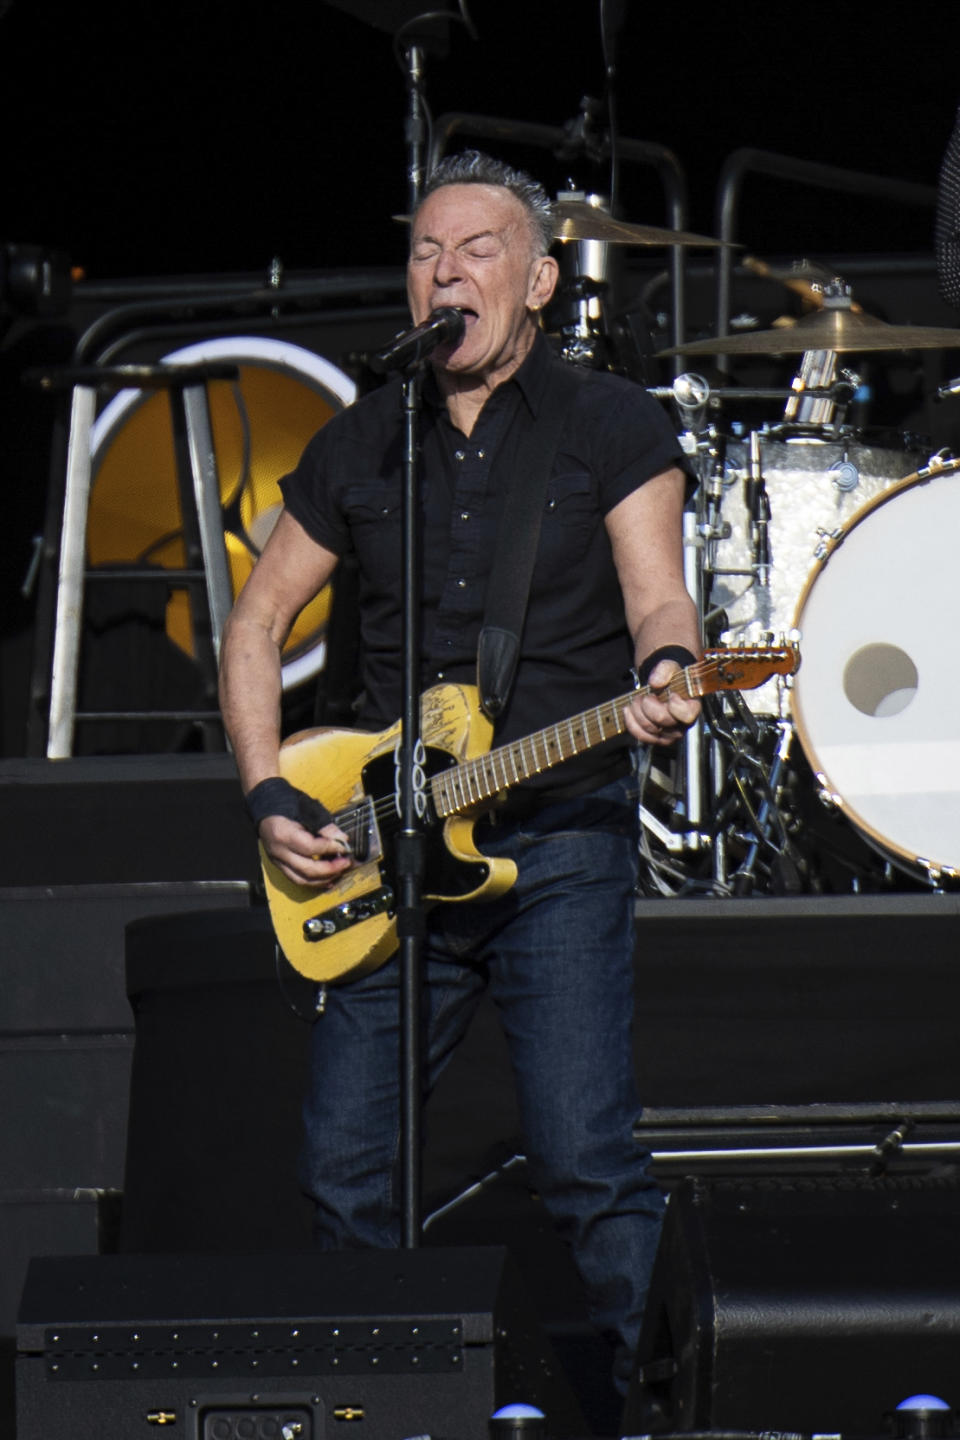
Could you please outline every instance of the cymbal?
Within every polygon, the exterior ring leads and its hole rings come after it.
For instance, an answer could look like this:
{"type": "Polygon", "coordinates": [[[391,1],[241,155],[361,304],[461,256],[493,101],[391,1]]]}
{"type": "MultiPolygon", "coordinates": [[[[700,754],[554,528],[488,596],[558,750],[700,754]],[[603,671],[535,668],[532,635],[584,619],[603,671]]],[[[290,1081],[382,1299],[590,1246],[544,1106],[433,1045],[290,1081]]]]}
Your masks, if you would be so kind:
{"type": "Polygon", "coordinates": [[[960,348],[960,329],[893,325],[863,313],[843,308],[825,308],[810,313],[789,326],[767,330],[753,331],[692,342],[659,352],[663,356],[676,355],[773,355],[821,350],[841,353],[942,348],[960,348]]]}
{"type": "MultiPolygon", "coordinates": [[[[825,286],[835,283],[837,278],[827,267],[814,262],[804,261],[787,268],[780,266],[772,266],[758,257],[744,256],[741,262],[744,268],[761,277],[780,283],[800,296],[807,303],[817,308],[822,308],[824,302],[823,291],[825,286]]],[[[849,308],[856,313],[862,312],[862,306],[851,300],[849,308]]]]}
{"type": "Polygon", "coordinates": [[[747,255],[743,257],[740,263],[746,268],[759,276],[787,284],[798,281],[822,285],[834,283],[838,278],[835,270],[822,263],[803,260],[787,266],[772,264],[756,256],[747,255]]]}
{"type": "Polygon", "coordinates": [[[601,208],[582,201],[559,201],[552,206],[555,219],[554,239],[567,241],[588,240],[625,244],[654,246],[673,245],[718,247],[729,243],[687,232],[631,223],[617,220],[601,208]]]}

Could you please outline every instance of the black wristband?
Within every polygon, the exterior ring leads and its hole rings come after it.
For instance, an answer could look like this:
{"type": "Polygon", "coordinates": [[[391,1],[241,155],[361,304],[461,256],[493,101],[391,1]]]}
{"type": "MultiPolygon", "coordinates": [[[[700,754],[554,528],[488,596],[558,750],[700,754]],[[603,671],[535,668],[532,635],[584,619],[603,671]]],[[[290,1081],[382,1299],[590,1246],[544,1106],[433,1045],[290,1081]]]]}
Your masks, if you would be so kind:
{"type": "Polygon", "coordinates": [[[697,657],[682,645],[664,645],[656,649],[647,656],[637,670],[638,683],[642,686],[647,685],[651,674],[661,660],[667,659],[675,661],[683,667],[696,663],[697,657]]]}
{"type": "Polygon", "coordinates": [[[283,777],[269,777],[252,788],[245,797],[245,807],[256,829],[266,816],[277,815],[294,820],[315,835],[333,821],[333,817],[323,804],[292,785],[283,777]]]}

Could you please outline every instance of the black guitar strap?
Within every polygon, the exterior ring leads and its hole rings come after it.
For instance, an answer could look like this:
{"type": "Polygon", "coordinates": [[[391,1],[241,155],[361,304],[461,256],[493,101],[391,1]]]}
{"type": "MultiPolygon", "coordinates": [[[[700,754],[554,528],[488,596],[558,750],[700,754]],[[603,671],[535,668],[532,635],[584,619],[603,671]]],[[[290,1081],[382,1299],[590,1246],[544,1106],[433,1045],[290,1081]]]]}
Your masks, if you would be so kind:
{"type": "Polygon", "coordinates": [[[484,617],[478,641],[477,683],[482,709],[489,719],[497,719],[507,704],[515,675],[549,479],[562,432],[564,417],[569,411],[578,377],[572,366],[558,365],[534,422],[528,426],[518,442],[513,462],[515,483],[510,487],[499,524],[496,547],[488,584],[484,617]]]}

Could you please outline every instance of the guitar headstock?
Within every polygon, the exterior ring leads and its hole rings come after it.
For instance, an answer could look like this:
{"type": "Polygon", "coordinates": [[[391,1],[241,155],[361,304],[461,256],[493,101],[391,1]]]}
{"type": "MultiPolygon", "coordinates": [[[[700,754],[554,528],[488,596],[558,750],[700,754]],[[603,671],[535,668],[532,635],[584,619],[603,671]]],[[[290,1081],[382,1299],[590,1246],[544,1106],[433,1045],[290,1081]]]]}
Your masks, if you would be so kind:
{"type": "Polygon", "coordinates": [[[684,672],[695,692],[700,695],[725,690],[744,690],[755,689],[776,675],[793,675],[798,670],[801,658],[798,644],[785,644],[778,646],[739,646],[731,648],[718,648],[705,651],[702,660],[684,672]]]}

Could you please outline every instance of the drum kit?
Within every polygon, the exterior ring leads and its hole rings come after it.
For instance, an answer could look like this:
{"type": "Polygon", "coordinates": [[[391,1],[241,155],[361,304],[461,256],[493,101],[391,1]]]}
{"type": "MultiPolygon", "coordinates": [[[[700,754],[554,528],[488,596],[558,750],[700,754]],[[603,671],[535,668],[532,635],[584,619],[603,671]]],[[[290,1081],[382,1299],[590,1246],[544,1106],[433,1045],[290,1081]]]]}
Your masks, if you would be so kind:
{"type": "MultiPolygon", "coordinates": [[[[689,372],[650,392],[675,404],[688,463],[698,482],[687,519],[687,584],[699,605],[707,644],[797,644],[801,658],[797,675],[706,703],[703,731],[693,732],[669,774],[650,761],[641,803],[653,893],[741,894],[947,888],[960,884],[960,680],[951,655],[957,536],[960,532],[960,461],[909,436],[861,429],[847,421],[862,379],[843,365],[843,356],[960,348],[960,330],[888,323],[862,311],[843,281],[812,265],[780,271],[748,259],[745,267],[782,283],[802,297],[809,312],[762,329],[691,341],[659,353],[689,363],[754,356],[791,364],[795,374],[783,390],[754,391],[689,372]],[[780,402],[775,419],[744,421],[744,400],[780,402]]],[[[558,204],[557,238],[618,244],[718,245],[714,239],[620,222],[581,199],[558,204]]],[[[581,363],[592,353],[584,337],[597,322],[597,291],[565,357],[581,363]]]]}

